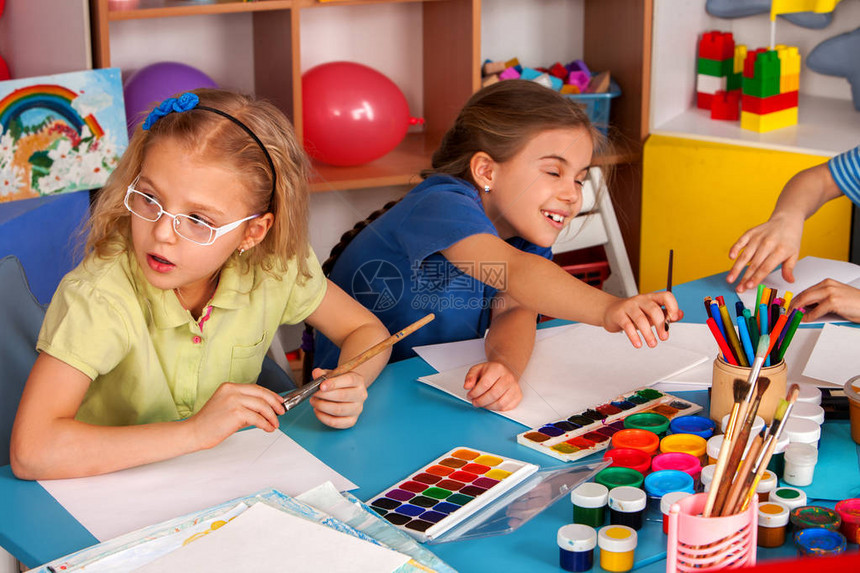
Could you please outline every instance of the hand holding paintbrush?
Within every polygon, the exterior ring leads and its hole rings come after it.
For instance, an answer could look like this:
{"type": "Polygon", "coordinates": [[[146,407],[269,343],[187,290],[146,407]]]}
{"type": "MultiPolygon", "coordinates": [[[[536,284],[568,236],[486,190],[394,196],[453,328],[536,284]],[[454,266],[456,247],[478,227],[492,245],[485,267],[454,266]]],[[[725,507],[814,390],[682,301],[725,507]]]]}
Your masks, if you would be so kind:
{"type": "Polygon", "coordinates": [[[372,358],[431,321],[436,317],[431,313],[422,318],[384,340],[326,374],[315,379],[301,388],[286,395],[283,404],[286,411],[288,411],[316,392],[322,382],[328,379],[341,375],[350,371],[372,358]]]}

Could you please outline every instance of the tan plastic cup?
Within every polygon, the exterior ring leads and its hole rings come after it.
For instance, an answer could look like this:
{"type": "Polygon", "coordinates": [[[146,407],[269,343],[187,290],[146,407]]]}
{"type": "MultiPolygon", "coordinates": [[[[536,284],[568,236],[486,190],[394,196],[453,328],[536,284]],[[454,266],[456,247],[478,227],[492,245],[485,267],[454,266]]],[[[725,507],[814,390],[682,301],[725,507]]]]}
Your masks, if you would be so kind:
{"type": "MultiPolygon", "coordinates": [[[[714,362],[711,396],[710,401],[710,418],[719,424],[723,416],[730,414],[734,403],[733,388],[734,379],[739,378],[747,382],[752,368],[731,365],[724,361],[722,356],[717,356],[714,362]]],[[[768,424],[772,422],[774,414],[780,400],[785,398],[786,391],[787,368],[784,360],[776,364],[761,369],[760,377],[766,377],[770,379],[770,384],[761,401],[757,414],[768,424]]]]}
{"type": "Polygon", "coordinates": [[[847,381],[844,386],[844,392],[849,401],[849,407],[850,429],[852,439],[856,443],[860,444],[860,376],[855,376],[847,381]]]}

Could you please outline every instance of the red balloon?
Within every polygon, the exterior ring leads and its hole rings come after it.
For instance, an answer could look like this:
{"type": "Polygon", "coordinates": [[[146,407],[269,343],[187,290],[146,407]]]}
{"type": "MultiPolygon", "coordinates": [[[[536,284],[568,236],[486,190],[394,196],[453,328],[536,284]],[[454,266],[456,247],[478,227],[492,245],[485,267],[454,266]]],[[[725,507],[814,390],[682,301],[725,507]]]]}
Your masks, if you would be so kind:
{"type": "Polygon", "coordinates": [[[310,156],[322,162],[338,166],[351,166],[366,163],[385,155],[399,144],[405,136],[410,122],[408,106],[404,96],[396,84],[380,72],[362,64],[341,61],[322,64],[304,72],[302,79],[304,146],[310,156]]]}

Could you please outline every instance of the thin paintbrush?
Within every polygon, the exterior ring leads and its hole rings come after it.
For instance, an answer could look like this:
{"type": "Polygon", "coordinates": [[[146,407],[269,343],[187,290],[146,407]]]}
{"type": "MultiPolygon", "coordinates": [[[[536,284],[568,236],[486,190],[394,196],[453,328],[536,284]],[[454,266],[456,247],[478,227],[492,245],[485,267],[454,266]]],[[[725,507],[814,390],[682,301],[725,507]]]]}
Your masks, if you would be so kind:
{"type": "Polygon", "coordinates": [[[755,386],[755,395],[752,402],[747,409],[744,422],[732,438],[731,453],[726,464],[725,477],[720,485],[713,511],[722,515],[722,511],[728,492],[729,487],[734,476],[743,453],[760,403],[763,395],[767,390],[770,384],[770,379],[762,376],[755,386]]]}
{"type": "Polygon", "coordinates": [[[718,454],[716,465],[711,487],[703,511],[703,517],[710,517],[712,513],[716,499],[717,492],[724,475],[726,463],[730,452],[731,437],[733,433],[737,418],[740,404],[747,393],[748,385],[743,379],[735,379],[733,383],[733,396],[734,400],[725,435],[718,454]]]}
{"type": "Polygon", "coordinates": [[[799,394],[799,388],[797,384],[793,384],[789,390],[788,394],[785,400],[781,400],[779,405],[775,413],[773,422],[771,426],[768,439],[768,443],[761,458],[758,462],[754,476],[743,499],[740,511],[745,510],[748,506],[767,467],[775,449],[775,447],[782,433],[784,426],[783,422],[788,419],[799,394]]]}
{"type": "MultiPolygon", "coordinates": [[[[667,285],[666,290],[669,294],[672,292],[673,272],[673,266],[674,250],[670,248],[669,255],[668,268],[667,285]]],[[[669,321],[668,311],[664,308],[665,317],[664,322],[664,328],[668,334],[669,329],[670,319],[669,321]]]]}
{"type": "Polygon", "coordinates": [[[283,404],[286,412],[288,411],[316,392],[322,382],[326,380],[343,374],[352,370],[388,348],[434,319],[435,315],[431,313],[422,318],[377,344],[326,374],[315,379],[301,388],[286,394],[283,404]]]}
{"type": "Polygon", "coordinates": [[[755,467],[755,463],[762,449],[765,439],[765,428],[762,428],[758,435],[752,440],[728,493],[722,509],[721,515],[725,516],[734,514],[736,505],[741,497],[745,481],[744,477],[748,475],[755,467]]]}

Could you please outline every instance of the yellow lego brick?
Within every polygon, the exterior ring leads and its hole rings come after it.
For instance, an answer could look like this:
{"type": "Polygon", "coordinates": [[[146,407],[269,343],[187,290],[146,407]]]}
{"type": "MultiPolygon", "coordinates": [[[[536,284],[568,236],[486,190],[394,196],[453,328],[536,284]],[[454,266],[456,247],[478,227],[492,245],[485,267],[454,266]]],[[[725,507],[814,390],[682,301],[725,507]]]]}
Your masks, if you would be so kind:
{"type": "Polygon", "coordinates": [[[772,0],[771,9],[771,20],[777,15],[782,14],[800,12],[809,12],[826,13],[833,12],[840,0],[772,0]]]}
{"type": "Polygon", "coordinates": [[[747,46],[738,43],[735,47],[733,67],[733,73],[742,73],[744,68],[744,62],[746,58],[747,52],[747,46]]]}
{"type": "Polygon", "coordinates": [[[800,67],[801,63],[800,59],[800,55],[797,47],[789,46],[779,46],[776,48],[780,62],[781,74],[786,75],[800,74],[800,67]]]}
{"type": "Polygon", "coordinates": [[[798,111],[796,107],[762,115],[744,111],[741,112],[741,128],[761,133],[767,132],[797,124],[798,111]]]}
{"type": "Polygon", "coordinates": [[[786,93],[794,91],[799,91],[799,73],[795,73],[790,75],[781,75],[780,80],[780,93],[786,93]]]}

